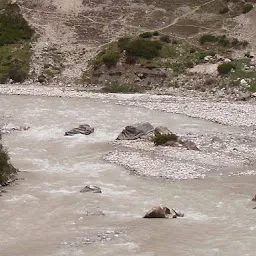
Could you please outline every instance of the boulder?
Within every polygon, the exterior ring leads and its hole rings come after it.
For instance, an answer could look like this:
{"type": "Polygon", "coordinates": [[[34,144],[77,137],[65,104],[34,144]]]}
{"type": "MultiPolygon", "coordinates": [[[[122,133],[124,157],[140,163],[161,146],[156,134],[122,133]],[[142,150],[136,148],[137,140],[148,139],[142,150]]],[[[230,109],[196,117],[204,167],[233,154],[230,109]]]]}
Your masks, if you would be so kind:
{"type": "Polygon", "coordinates": [[[193,142],[189,140],[183,140],[179,142],[184,146],[182,147],[184,147],[188,149],[189,150],[195,150],[199,151],[199,149],[194,142],[193,142]]]}
{"type": "Polygon", "coordinates": [[[147,122],[143,123],[139,123],[132,125],[124,127],[126,128],[118,135],[117,140],[131,140],[142,139],[146,139],[152,137],[154,129],[154,128],[150,123],[147,122]]]}
{"type": "Polygon", "coordinates": [[[171,213],[170,209],[166,207],[162,207],[158,206],[157,207],[153,207],[150,211],[147,212],[143,218],[168,218],[171,213]]]}
{"type": "Polygon", "coordinates": [[[78,128],[75,128],[71,130],[66,132],[65,132],[64,136],[72,136],[76,134],[79,134],[88,135],[94,132],[94,128],[90,127],[90,125],[86,124],[82,124],[81,126],[80,124],[78,128]]]}
{"type": "Polygon", "coordinates": [[[154,135],[156,136],[163,135],[173,134],[172,133],[167,127],[163,126],[157,126],[154,131],[154,135]]]}
{"type": "Polygon", "coordinates": [[[82,189],[79,191],[82,193],[92,192],[93,193],[102,193],[101,189],[99,187],[91,185],[88,185],[86,186],[82,189]]]}
{"type": "Polygon", "coordinates": [[[255,195],[252,200],[252,201],[256,202],[256,195],[255,195]]]}

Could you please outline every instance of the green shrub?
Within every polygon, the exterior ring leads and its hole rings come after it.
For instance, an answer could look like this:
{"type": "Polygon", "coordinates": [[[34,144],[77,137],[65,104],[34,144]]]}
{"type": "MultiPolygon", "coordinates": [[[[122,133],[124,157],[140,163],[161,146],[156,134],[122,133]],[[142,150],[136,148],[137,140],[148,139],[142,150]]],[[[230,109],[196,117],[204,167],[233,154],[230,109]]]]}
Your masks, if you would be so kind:
{"type": "Polygon", "coordinates": [[[210,42],[210,43],[214,43],[218,42],[218,38],[216,36],[209,34],[205,34],[201,36],[199,40],[200,44],[204,44],[210,42]]]}
{"type": "Polygon", "coordinates": [[[218,44],[224,47],[228,47],[230,43],[229,39],[225,36],[227,35],[223,35],[216,38],[218,38],[218,44]]]}
{"type": "Polygon", "coordinates": [[[159,41],[152,41],[144,39],[135,39],[129,43],[126,50],[128,55],[132,56],[141,57],[147,59],[152,59],[159,56],[160,52],[160,51],[162,48],[162,43],[159,41]]]}
{"type": "Polygon", "coordinates": [[[229,62],[225,63],[223,63],[218,66],[218,73],[222,75],[224,75],[230,73],[232,69],[234,69],[237,67],[233,64],[235,63],[229,62]]]}
{"type": "Polygon", "coordinates": [[[229,12],[229,8],[226,6],[222,8],[219,10],[220,15],[221,14],[225,14],[229,12]]]}
{"type": "Polygon", "coordinates": [[[140,33],[139,37],[144,38],[152,38],[153,34],[154,33],[149,32],[145,32],[141,34],[140,33]]]}
{"type": "Polygon", "coordinates": [[[102,56],[102,60],[105,65],[109,68],[116,65],[118,61],[120,56],[119,55],[117,52],[109,52],[107,53],[102,56]]]}
{"type": "Polygon", "coordinates": [[[253,4],[250,3],[246,3],[243,8],[242,13],[244,14],[250,12],[254,7],[253,8],[253,4]]]}
{"type": "Polygon", "coordinates": [[[141,87],[142,86],[140,86],[136,84],[121,84],[117,81],[113,81],[115,82],[108,83],[102,90],[105,92],[110,93],[138,93],[143,91],[141,87]]]}
{"type": "Polygon", "coordinates": [[[0,46],[8,44],[14,44],[18,42],[20,42],[24,40],[30,40],[34,33],[34,29],[30,28],[27,22],[20,13],[20,10],[17,4],[9,4],[0,14],[0,26],[1,30],[0,37],[0,46]]]}
{"type": "Polygon", "coordinates": [[[169,35],[164,35],[160,37],[160,40],[163,42],[167,43],[171,43],[171,39],[169,35]]]}
{"type": "Polygon", "coordinates": [[[9,78],[13,80],[15,82],[20,83],[25,81],[27,74],[23,69],[22,71],[22,67],[18,65],[15,65],[10,69],[9,74],[9,78]]]}
{"type": "Polygon", "coordinates": [[[1,143],[0,144],[0,185],[3,184],[8,181],[9,178],[16,173],[17,173],[17,169],[15,169],[9,161],[9,157],[7,152],[4,149],[1,143]]]}
{"type": "Polygon", "coordinates": [[[161,135],[154,136],[152,140],[153,140],[153,141],[156,146],[160,145],[164,145],[165,143],[170,141],[175,142],[177,142],[178,138],[179,137],[175,134],[159,134],[161,135]]]}
{"type": "Polygon", "coordinates": [[[129,37],[122,37],[124,38],[120,38],[118,41],[118,46],[121,52],[122,52],[127,49],[128,46],[131,40],[129,37]]]}
{"type": "Polygon", "coordinates": [[[155,36],[159,36],[161,34],[157,31],[154,31],[152,35],[155,36]]]}

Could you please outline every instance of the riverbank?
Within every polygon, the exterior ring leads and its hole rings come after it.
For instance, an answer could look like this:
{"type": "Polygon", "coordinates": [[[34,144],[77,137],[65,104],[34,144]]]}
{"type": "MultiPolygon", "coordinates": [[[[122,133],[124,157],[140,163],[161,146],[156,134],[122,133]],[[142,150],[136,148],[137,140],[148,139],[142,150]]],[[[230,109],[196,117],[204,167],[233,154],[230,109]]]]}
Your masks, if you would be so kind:
{"type": "Polygon", "coordinates": [[[256,101],[253,97],[250,101],[231,101],[226,98],[221,98],[205,93],[201,93],[194,91],[177,90],[173,89],[170,93],[172,95],[157,95],[152,92],[144,94],[105,94],[87,91],[82,88],[70,87],[40,86],[33,85],[0,85],[0,95],[18,95],[37,96],[58,97],[81,98],[97,99],[105,101],[114,100],[117,104],[135,106],[177,114],[181,114],[191,117],[198,118],[230,126],[254,128],[256,127],[256,101]]]}
{"type": "MultiPolygon", "coordinates": [[[[125,117],[115,118],[119,128],[114,136],[109,141],[114,148],[107,154],[103,156],[106,161],[123,166],[134,174],[143,176],[160,177],[177,180],[204,178],[211,174],[240,175],[253,175],[256,156],[256,134],[254,128],[256,124],[256,105],[252,102],[234,102],[224,101],[218,102],[201,96],[193,97],[173,95],[129,94],[105,94],[78,90],[71,87],[66,88],[54,87],[22,86],[2,85],[0,89],[0,94],[11,95],[46,96],[37,98],[36,102],[45,101],[50,97],[62,97],[54,100],[56,107],[67,102],[79,101],[76,111],[84,111],[83,104],[91,104],[95,106],[101,104],[111,104],[115,110],[121,108],[127,112],[125,117]],[[200,151],[196,151],[170,147],[155,147],[152,142],[142,141],[113,141],[124,127],[134,122],[132,116],[135,110],[139,115],[135,122],[149,121],[156,125],[164,125],[185,139],[192,140],[199,147],[200,151]],[[153,116],[147,120],[140,114],[144,111],[152,111],[153,116]],[[156,116],[162,114],[166,114],[166,121],[157,122],[156,116]],[[177,122],[185,127],[177,129],[177,122]],[[181,114],[176,117],[170,113],[181,114]],[[188,118],[184,116],[196,117],[194,119],[188,118]]],[[[29,97],[17,97],[12,100],[20,99],[24,102],[34,100],[29,97]]],[[[23,123],[14,124],[31,126],[33,131],[33,124],[26,123],[24,118],[23,123]]],[[[103,112],[99,107],[100,115],[106,115],[106,108],[102,106],[103,112]]],[[[54,108],[49,110],[55,119],[54,108]]],[[[96,135],[98,127],[96,121],[95,128],[96,135]]],[[[26,115],[31,114],[29,108],[26,115]]]]}

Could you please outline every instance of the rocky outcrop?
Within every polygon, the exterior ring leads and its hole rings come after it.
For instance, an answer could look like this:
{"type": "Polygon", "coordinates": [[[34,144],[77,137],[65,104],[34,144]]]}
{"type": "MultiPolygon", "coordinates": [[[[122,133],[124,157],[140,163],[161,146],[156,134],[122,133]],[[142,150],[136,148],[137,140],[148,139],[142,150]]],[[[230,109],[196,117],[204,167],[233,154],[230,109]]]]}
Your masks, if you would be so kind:
{"type": "Polygon", "coordinates": [[[150,123],[146,122],[144,123],[139,123],[132,125],[124,127],[126,128],[118,135],[117,140],[129,140],[144,139],[151,138],[153,134],[154,128],[150,123]]]}
{"type": "Polygon", "coordinates": [[[168,218],[171,213],[170,209],[166,207],[162,207],[159,206],[155,207],[154,207],[149,211],[145,214],[143,218],[168,218]]]}
{"type": "Polygon", "coordinates": [[[184,217],[184,214],[173,209],[170,210],[170,209],[166,207],[162,207],[158,206],[157,207],[153,207],[150,211],[147,212],[143,218],[171,218],[184,217]]]}
{"type": "Polygon", "coordinates": [[[156,136],[161,135],[165,135],[172,134],[172,133],[167,127],[163,126],[157,126],[154,131],[154,135],[156,136]]]}
{"type": "Polygon", "coordinates": [[[88,185],[86,186],[82,189],[79,191],[82,193],[92,192],[93,193],[102,193],[101,189],[99,187],[92,185],[88,185]]]}
{"type": "Polygon", "coordinates": [[[63,135],[68,136],[72,136],[76,134],[79,134],[88,135],[94,132],[94,128],[90,127],[90,125],[86,124],[81,124],[83,125],[78,125],[80,126],[64,133],[66,134],[63,135]]]}

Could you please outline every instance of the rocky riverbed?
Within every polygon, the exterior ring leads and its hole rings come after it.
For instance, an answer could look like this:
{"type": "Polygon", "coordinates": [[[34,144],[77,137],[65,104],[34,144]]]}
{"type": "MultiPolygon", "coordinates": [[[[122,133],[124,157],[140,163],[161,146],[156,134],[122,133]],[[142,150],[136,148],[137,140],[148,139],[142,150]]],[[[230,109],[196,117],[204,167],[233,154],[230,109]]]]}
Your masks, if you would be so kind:
{"type": "Polygon", "coordinates": [[[114,149],[103,158],[110,162],[119,164],[129,169],[132,173],[145,176],[159,177],[163,177],[175,180],[202,178],[209,174],[216,173],[222,174],[224,172],[229,175],[236,175],[244,168],[243,173],[252,174],[252,169],[255,164],[256,154],[256,105],[254,101],[246,102],[232,102],[225,100],[217,101],[216,98],[207,98],[203,95],[197,94],[191,96],[175,95],[129,94],[105,94],[78,90],[72,87],[68,87],[62,88],[58,87],[36,86],[24,86],[2,85],[0,88],[0,94],[11,95],[23,95],[57,97],[82,98],[99,100],[103,102],[111,102],[115,104],[184,115],[191,117],[212,121],[219,124],[214,124],[209,122],[201,127],[195,124],[194,129],[192,120],[186,129],[178,129],[170,122],[156,124],[159,125],[167,125],[170,130],[175,132],[180,136],[193,141],[199,147],[200,151],[192,151],[184,148],[162,147],[163,146],[155,147],[152,142],[143,140],[129,141],[112,141],[114,149]]]}

